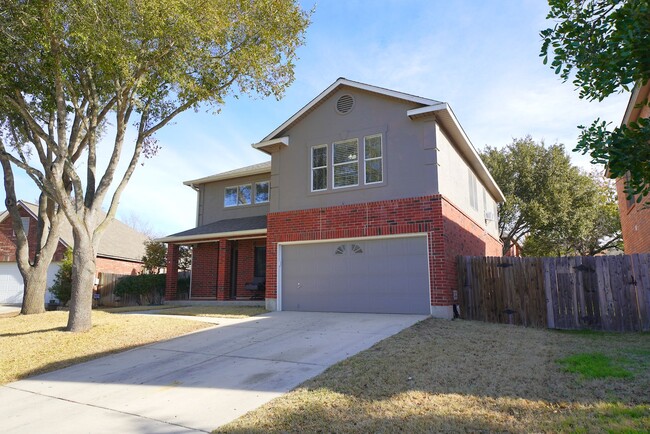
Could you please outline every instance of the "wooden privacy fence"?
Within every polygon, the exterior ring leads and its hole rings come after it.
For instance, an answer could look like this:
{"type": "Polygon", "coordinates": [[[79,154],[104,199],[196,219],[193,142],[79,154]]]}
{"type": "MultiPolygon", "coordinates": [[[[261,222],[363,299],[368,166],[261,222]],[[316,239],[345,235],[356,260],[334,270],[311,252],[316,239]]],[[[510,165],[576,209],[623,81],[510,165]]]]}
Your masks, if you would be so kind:
{"type": "Polygon", "coordinates": [[[96,304],[103,306],[125,306],[137,304],[137,297],[131,296],[131,295],[124,297],[118,297],[113,294],[113,291],[118,280],[126,275],[107,273],[99,273],[99,282],[97,288],[98,293],[100,294],[100,298],[96,304]]]}
{"type": "Polygon", "coordinates": [[[612,331],[650,331],[650,254],[620,256],[536,258],[490,257],[458,257],[458,267],[460,316],[465,319],[562,329],[588,329],[612,331]]]}

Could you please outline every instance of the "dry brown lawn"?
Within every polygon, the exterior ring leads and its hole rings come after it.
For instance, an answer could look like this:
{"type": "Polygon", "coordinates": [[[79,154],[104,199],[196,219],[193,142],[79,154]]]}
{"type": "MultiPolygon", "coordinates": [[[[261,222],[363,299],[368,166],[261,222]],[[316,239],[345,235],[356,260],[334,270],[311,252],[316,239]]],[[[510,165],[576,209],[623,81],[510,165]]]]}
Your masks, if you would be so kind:
{"type": "Polygon", "coordinates": [[[159,305],[161,306],[130,306],[111,308],[104,308],[98,309],[107,312],[116,313],[139,312],[156,311],[161,310],[155,314],[168,315],[196,316],[201,317],[244,318],[257,315],[268,312],[264,307],[250,306],[203,306],[199,305],[195,306],[159,305]]]}
{"type": "Polygon", "coordinates": [[[246,306],[187,306],[185,307],[181,307],[166,309],[158,313],[162,315],[182,315],[187,316],[233,318],[244,318],[268,312],[264,307],[246,306]]]}
{"type": "Polygon", "coordinates": [[[117,313],[140,312],[144,312],[148,311],[157,310],[172,309],[177,307],[173,305],[152,305],[150,306],[134,306],[112,307],[101,307],[94,310],[101,311],[111,313],[117,313]]]}
{"type": "Polygon", "coordinates": [[[217,432],[237,433],[242,432],[403,432],[407,433],[430,432],[650,432],[650,334],[581,333],[552,331],[466,321],[449,321],[428,319],[333,367],[289,393],[221,428],[217,432]],[[566,372],[558,360],[578,353],[602,353],[633,374],[631,378],[588,379],[578,374],[566,372]]]}
{"type": "Polygon", "coordinates": [[[41,314],[6,318],[0,318],[0,385],[33,375],[51,371],[120,351],[182,335],[212,325],[195,321],[181,319],[139,315],[120,315],[97,311],[93,311],[93,328],[87,333],[74,333],[64,332],[69,312],[55,311],[41,314]]]}

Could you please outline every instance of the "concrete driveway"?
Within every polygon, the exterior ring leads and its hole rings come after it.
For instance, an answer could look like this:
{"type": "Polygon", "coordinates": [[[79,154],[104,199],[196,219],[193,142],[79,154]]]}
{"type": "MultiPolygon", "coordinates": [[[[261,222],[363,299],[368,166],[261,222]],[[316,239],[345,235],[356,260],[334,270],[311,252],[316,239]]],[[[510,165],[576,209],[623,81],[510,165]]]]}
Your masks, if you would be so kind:
{"type": "Polygon", "coordinates": [[[274,312],[241,320],[219,320],[219,326],[178,338],[73,366],[65,369],[9,384],[0,388],[0,431],[15,433],[110,433],[123,432],[164,433],[208,432],[285,393],[334,364],[355,354],[425,318],[417,315],[398,315],[274,312]]]}

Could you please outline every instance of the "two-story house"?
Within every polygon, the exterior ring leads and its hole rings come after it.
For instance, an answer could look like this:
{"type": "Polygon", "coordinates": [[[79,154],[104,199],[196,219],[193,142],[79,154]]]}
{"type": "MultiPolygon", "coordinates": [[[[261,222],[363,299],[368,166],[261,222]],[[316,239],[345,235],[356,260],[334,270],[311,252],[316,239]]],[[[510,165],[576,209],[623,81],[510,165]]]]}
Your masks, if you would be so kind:
{"type": "Polygon", "coordinates": [[[228,300],[263,297],[269,310],[432,314],[438,317],[451,317],[457,293],[456,261],[458,255],[500,255],[501,247],[496,221],[496,204],[505,199],[447,103],[398,92],[340,78],[253,147],[270,155],[271,161],[185,182],[198,193],[197,227],[161,239],[169,244],[166,299],[176,298],[178,244],[193,245],[193,259],[190,298],[198,300],[228,300]]]}
{"type": "MultiPolygon", "coordinates": [[[[633,199],[627,199],[626,195],[624,191],[625,178],[618,178],[616,182],[619,209],[623,239],[625,254],[646,253],[650,253],[650,208],[644,205],[649,198],[645,198],[642,203],[638,203],[633,199]]],[[[650,97],[650,81],[642,86],[638,85],[634,88],[625,112],[622,124],[627,125],[640,119],[650,117],[650,106],[646,105],[650,97]]]]}

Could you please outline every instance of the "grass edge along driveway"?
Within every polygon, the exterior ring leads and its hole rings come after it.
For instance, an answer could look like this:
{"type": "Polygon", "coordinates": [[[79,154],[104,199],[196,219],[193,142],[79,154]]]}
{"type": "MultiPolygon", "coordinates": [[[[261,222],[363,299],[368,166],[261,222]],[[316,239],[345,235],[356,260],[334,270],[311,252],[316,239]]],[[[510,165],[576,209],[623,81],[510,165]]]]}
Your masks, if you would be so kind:
{"type": "MultiPolygon", "coordinates": [[[[62,311],[46,312],[42,314],[13,316],[0,318],[0,385],[35,375],[52,371],[90,360],[137,347],[169,339],[212,326],[212,324],[169,316],[137,315],[126,315],[93,310],[93,328],[86,333],[74,334],[65,331],[68,316],[68,312],[62,311]]],[[[176,315],[223,317],[245,317],[262,313],[264,309],[238,309],[234,311],[224,308],[212,307],[208,309],[197,307],[186,307],[177,311],[176,315]]]]}
{"type": "Polygon", "coordinates": [[[629,334],[551,331],[477,322],[428,319],[331,368],[285,395],[216,430],[215,432],[441,432],[455,431],[540,432],[646,432],[650,422],[650,333],[629,334]],[[601,363],[600,355],[618,372],[622,369],[631,375],[591,375],[586,367],[575,367],[575,360],[588,359],[587,366],[601,363]]]}

